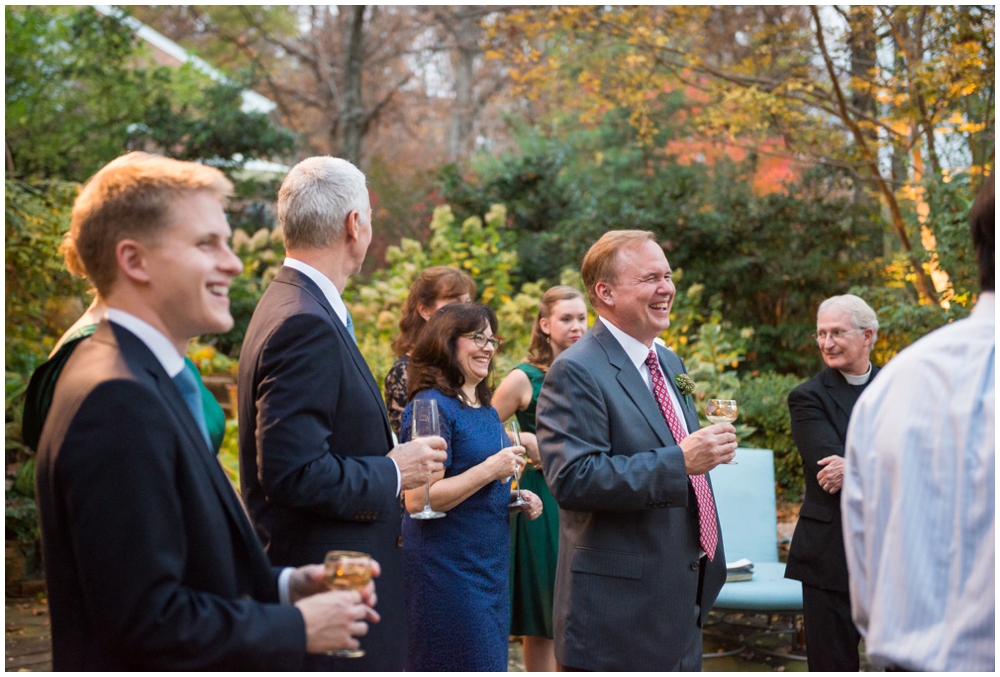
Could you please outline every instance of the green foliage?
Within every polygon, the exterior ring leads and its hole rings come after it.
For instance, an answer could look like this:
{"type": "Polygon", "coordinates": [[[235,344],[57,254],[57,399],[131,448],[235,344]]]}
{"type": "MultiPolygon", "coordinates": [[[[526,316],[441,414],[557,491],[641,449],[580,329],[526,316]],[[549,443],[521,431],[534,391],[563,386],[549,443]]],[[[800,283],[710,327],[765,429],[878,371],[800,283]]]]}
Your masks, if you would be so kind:
{"type": "Polygon", "coordinates": [[[23,177],[54,177],[83,181],[109,161],[131,149],[153,150],[172,157],[213,161],[227,171],[238,169],[245,159],[267,157],[291,150],[295,136],[273,125],[265,114],[240,111],[242,85],[215,83],[189,66],[174,68],[154,66],[141,41],[123,20],[99,14],[94,8],[25,6],[5,9],[6,139],[17,174],[23,177]]]}
{"type": "Polygon", "coordinates": [[[27,377],[54,346],[55,338],[69,323],[59,326],[59,319],[74,306],[66,304],[71,299],[78,299],[76,314],[83,313],[84,282],[72,277],[62,263],[59,247],[68,228],[71,208],[77,192],[76,184],[59,181],[40,181],[33,185],[9,179],[5,183],[6,192],[5,201],[5,335],[6,369],[27,377]]]}
{"type": "Polygon", "coordinates": [[[238,492],[240,488],[239,465],[238,432],[238,421],[236,418],[226,419],[224,438],[218,454],[219,461],[227,475],[238,492]]]}
{"type": "Polygon", "coordinates": [[[739,404],[741,421],[754,428],[754,432],[741,441],[741,446],[752,448],[773,449],[777,489],[788,501],[799,501],[804,490],[801,458],[791,435],[790,417],[787,405],[787,395],[803,381],[797,376],[766,372],[759,375],[745,375],[741,380],[735,397],[739,404]]]}
{"type": "Polygon", "coordinates": [[[32,498],[13,494],[8,492],[5,502],[5,539],[10,540],[15,540],[22,544],[32,544],[38,542],[40,536],[38,523],[37,508],[35,502],[32,498]]]}
{"type": "Polygon", "coordinates": [[[563,268],[578,268],[587,249],[607,230],[623,227],[654,231],[674,269],[684,269],[687,284],[703,286],[705,298],[718,299],[721,314],[735,326],[754,328],[740,372],[771,369],[806,374],[820,366],[808,336],[813,329],[816,306],[826,297],[845,292],[853,284],[875,284],[881,277],[873,262],[882,245],[882,223],[872,204],[853,200],[853,185],[845,173],[820,167],[806,172],[783,190],[759,196],[751,185],[758,158],[751,156],[740,164],[721,159],[712,166],[682,165],[665,153],[631,144],[627,131],[608,122],[592,130],[558,128],[546,138],[536,131],[521,131],[519,153],[480,158],[466,177],[451,166],[441,173],[440,188],[458,217],[483,212],[487,205],[500,200],[509,206],[508,228],[519,256],[516,279],[555,278],[563,268]]]}

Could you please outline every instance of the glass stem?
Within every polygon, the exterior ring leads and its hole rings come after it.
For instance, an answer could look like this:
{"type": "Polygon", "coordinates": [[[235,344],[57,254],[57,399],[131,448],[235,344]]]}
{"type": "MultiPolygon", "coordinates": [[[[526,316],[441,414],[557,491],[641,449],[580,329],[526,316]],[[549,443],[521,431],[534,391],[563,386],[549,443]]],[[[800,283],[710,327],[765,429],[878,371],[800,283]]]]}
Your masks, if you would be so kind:
{"type": "Polygon", "coordinates": [[[425,486],[425,511],[430,512],[431,510],[429,498],[429,492],[430,482],[428,481],[425,486]]]}

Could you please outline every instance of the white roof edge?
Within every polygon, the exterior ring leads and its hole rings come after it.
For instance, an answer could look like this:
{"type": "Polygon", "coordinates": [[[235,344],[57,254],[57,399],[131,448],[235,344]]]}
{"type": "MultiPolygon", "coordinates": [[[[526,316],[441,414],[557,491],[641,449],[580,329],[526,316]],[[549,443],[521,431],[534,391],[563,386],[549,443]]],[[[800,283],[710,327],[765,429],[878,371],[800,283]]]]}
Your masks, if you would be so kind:
{"type": "MultiPolygon", "coordinates": [[[[202,59],[191,54],[181,46],[133,17],[129,16],[116,7],[108,5],[92,5],[95,10],[107,16],[112,16],[121,20],[131,27],[140,38],[183,63],[189,63],[197,70],[217,82],[230,83],[230,79],[202,59]]],[[[242,93],[242,104],[241,109],[245,112],[253,112],[268,113],[276,108],[276,103],[258,93],[245,88],[242,93]]]]}

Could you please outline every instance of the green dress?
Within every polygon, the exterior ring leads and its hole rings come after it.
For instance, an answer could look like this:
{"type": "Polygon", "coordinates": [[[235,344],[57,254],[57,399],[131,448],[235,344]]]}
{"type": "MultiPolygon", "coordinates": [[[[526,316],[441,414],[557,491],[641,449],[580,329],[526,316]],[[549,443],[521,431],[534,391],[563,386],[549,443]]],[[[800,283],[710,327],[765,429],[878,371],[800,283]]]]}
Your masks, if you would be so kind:
{"type": "MultiPolygon", "coordinates": [[[[26,395],[22,427],[22,438],[29,447],[36,449],[51,402],[57,380],[63,368],[80,341],[92,335],[97,328],[97,324],[91,324],[80,327],[64,338],[62,344],[49,360],[38,367],[32,377],[26,395]]],[[[222,444],[225,433],[225,415],[220,405],[203,383],[198,368],[189,358],[185,356],[185,367],[195,375],[201,390],[202,406],[213,452],[217,454],[222,444]]]]}
{"type": "MultiPolygon", "coordinates": [[[[548,489],[541,469],[529,464],[522,473],[522,488],[533,492],[541,498],[543,505],[543,514],[534,521],[529,521],[523,513],[517,513],[511,517],[511,552],[509,577],[511,588],[511,623],[510,634],[516,636],[542,636],[553,639],[552,607],[558,550],[559,522],[558,505],[548,489]]],[[[532,398],[527,408],[516,415],[522,431],[536,432],[535,410],[545,373],[533,365],[523,363],[515,367],[527,374],[532,386],[532,398]]]]}

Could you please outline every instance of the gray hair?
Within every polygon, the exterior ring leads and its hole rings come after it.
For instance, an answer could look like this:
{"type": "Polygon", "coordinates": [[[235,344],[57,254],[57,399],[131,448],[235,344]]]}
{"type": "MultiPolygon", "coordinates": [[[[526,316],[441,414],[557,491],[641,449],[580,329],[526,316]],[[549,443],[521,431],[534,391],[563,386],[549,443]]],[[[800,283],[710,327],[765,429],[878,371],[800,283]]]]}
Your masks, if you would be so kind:
{"type": "Polygon", "coordinates": [[[284,180],[279,191],[277,209],[278,219],[283,231],[285,248],[323,248],[329,246],[342,235],[345,221],[352,211],[358,211],[364,223],[370,203],[365,176],[356,166],[346,160],[327,156],[307,158],[294,166],[284,180]]]}
{"type": "Polygon", "coordinates": [[[817,320],[822,313],[827,310],[843,310],[849,312],[856,329],[873,329],[873,343],[877,336],[879,324],[875,311],[860,297],[850,294],[829,297],[820,304],[817,313],[817,320]]]}

